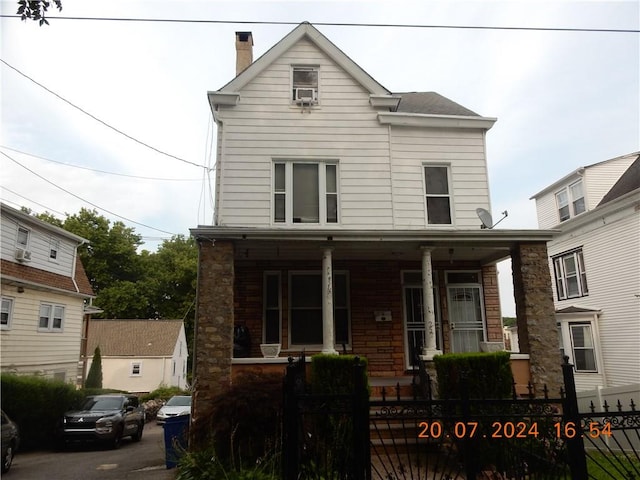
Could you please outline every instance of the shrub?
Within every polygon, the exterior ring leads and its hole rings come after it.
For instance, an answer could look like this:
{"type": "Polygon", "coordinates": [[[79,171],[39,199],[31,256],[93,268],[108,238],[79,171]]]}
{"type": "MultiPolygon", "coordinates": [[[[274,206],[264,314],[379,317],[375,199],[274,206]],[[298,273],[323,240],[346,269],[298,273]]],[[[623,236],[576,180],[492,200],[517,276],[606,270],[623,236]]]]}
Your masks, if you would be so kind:
{"type": "Polygon", "coordinates": [[[242,467],[236,470],[229,470],[221,463],[215,452],[211,447],[204,450],[193,452],[186,452],[180,459],[178,465],[178,473],[175,480],[214,480],[218,479],[233,480],[277,480],[281,478],[279,469],[277,469],[277,463],[272,461],[264,461],[250,466],[242,467]]]}
{"type": "Polygon", "coordinates": [[[37,376],[21,376],[10,374],[1,374],[0,379],[2,409],[18,424],[21,434],[21,448],[28,449],[50,447],[55,437],[55,430],[64,412],[80,404],[83,398],[82,392],[78,391],[70,384],[37,376]]]}
{"type": "Polygon", "coordinates": [[[367,367],[367,360],[353,355],[340,355],[318,354],[311,357],[311,387],[312,393],[333,394],[349,394],[353,392],[354,388],[354,365],[357,357],[364,366],[363,373],[363,384],[368,386],[367,367]]]}
{"type": "Polygon", "coordinates": [[[94,353],[90,369],[87,376],[85,383],[85,387],[89,389],[97,388],[98,389],[102,388],[103,375],[102,371],[101,358],[101,354],[99,346],[97,346],[94,351],[94,353]]]}
{"type": "Polygon", "coordinates": [[[140,401],[144,402],[158,399],[166,401],[173,396],[180,395],[191,395],[191,392],[178,388],[180,387],[161,385],[160,387],[153,391],[140,397],[140,401]]]}
{"type": "Polygon", "coordinates": [[[210,451],[215,451],[219,460],[224,467],[235,471],[240,470],[242,465],[255,465],[258,460],[279,453],[282,400],[282,374],[269,374],[247,373],[238,377],[229,389],[213,399],[211,412],[193,431],[194,444],[210,451]]]}
{"type": "Polygon", "coordinates": [[[433,357],[437,374],[438,389],[440,398],[460,398],[463,386],[463,381],[466,381],[469,398],[507,398],[512,394],[513,378],[510,362],[510,352],[492,352],[490,353],[465,353],[440,355],[433,357]]]}

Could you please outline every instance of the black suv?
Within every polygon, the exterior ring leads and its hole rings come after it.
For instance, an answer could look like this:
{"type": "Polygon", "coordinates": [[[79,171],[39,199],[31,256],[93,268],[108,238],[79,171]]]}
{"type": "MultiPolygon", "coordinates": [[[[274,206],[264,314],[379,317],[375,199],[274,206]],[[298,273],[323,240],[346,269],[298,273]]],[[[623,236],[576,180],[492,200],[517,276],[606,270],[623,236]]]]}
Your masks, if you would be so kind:
{"type": "Polygon", "coordinates": [[[134,442],[141,441],[145,420],[144,408],[139,405],[138,397],[133,395],[115,394],[88,396],[80,410],[65,412],[60,432],[63,447],[72,440],[92,440],[106,443],[113,448],[118,448],[123,437],[130,436],[134,442]]]}

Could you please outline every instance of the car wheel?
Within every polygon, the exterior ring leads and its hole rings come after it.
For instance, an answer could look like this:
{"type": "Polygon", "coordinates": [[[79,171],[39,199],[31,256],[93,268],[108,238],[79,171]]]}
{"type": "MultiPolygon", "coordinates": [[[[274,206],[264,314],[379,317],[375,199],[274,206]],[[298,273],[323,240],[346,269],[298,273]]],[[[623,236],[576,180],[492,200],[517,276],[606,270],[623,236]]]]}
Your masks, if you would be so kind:
{"type": "Polygon", "coordinates": [[[138,427],[136,433],[133,435],[131,437],[134,442],[139,442],[141,439],[143,434],[144,424],[143,422],[142,422],[138,424],[138,427]]]}
{"type": "Polygon", "coordinates": [[[2,473],[6,473],[10,468],[13,460],[14,452],[14,444],[12,443],[7,447],[6,451],[3,456],[2,460],[1,471],[2,473]]]}
{"type": "Polygon", "coordinates": [[[122,436],[122,432],[120,429],[116,434],[114,438],[111,440],[109,445],[111,449],[117,449],[121,446],[122,436]]]}

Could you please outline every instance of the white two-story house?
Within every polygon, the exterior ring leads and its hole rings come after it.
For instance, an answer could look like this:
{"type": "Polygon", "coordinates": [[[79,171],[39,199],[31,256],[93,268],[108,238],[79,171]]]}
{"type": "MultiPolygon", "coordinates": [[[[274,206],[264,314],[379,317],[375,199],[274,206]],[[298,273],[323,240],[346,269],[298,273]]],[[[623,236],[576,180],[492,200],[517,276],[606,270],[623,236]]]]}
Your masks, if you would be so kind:
{"type": "Polygon", "coordinates": [[[1,208],[1,294],[2,300],[0,337],[1,341],[0,368],[3,372],[22,374],[35,374],[75,383],[82,372],[79,366],[85,303],[95,296],[78,255],[77,248],[87,240],[2,203],[1,208]]]}
{"type": "Polygon", "coordinates": [[[534,372],[533,383],[558,383],[560,353],[548,354],[545,323],[555,331],[546,249],[551,231],[483,229],[476,209],[491,210],[486,155],[486,135],[497,119],[478,114],[434,92],[394,93],[386,89],[309,23],[302,23],[254,62],[252,33],[236,33],[237,67],[234,80],[207,95],[217,127],[215,222],[190,230],[200,246],[195,361],[197,400],[204,401],[246,363],[259,368],[274,363],[282,368],[287,356],[304,352],[349,353],[367,357],[371,378],[397,378],[411,374],[416,354],[428,361],[441,352],[470,352],[503,347],[496,262],[512,256],[519,324],[535,331],[521,333],[521,351],[546,364],[534,372]],[[249,333],[248,358],[232,358],[233,326],[249,333]],[[280,357],[262,359],[260,344],[279,344],[280,357]]]}
{"type": "Polygon", "coordinates": [[[640,152],[627,155],[579,168],[535,195],[539,227],[562,230],[548,245],[549,260],[561,348],[575,366],[577,389],[588,390],[598,387],[613,387],[640,383],[640,152]]]}

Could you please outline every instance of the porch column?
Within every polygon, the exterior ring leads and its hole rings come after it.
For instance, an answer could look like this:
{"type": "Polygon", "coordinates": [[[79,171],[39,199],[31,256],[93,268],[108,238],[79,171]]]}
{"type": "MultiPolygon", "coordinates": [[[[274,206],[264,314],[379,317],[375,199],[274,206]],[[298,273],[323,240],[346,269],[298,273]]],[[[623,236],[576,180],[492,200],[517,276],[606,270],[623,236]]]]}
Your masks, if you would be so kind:
{"type": "Polygon", "coordinates": [[[426,329],[426,344],[423,348],[423,355],[426,360],[432,360],[434,355],[442,354],[442,351],[438,350],[436,346],[436,331],[432,272],[431,253],[433,249],[429,247],[422,247],[422,278],[423,300],[423,313],[426,329]]]}
{"type": "Polygon", "coordinates": [[[323,311],[323,344],[322,353],[327,354],[338,354],[334,347],[334,333],[333,296],[332,263],[332,248],[325,248],[323,251],[323,259],[322,264],[323,268],[322,279],[323,311]]]}

